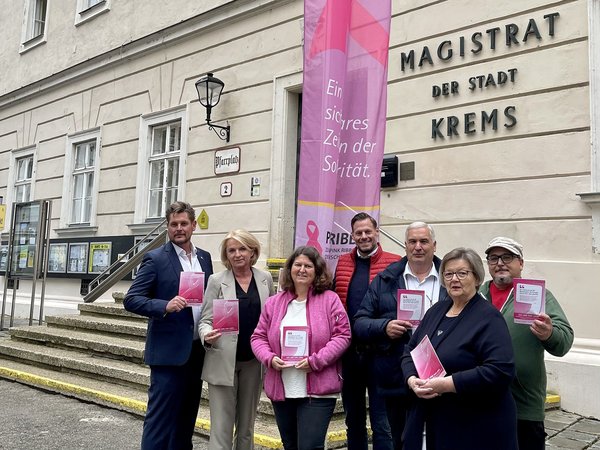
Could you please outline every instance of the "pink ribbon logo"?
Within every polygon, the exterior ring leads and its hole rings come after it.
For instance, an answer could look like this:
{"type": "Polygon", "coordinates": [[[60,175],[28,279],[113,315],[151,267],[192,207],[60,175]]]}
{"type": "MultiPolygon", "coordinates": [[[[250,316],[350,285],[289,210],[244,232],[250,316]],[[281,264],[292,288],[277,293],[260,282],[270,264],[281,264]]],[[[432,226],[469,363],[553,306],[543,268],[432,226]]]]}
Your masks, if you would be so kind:
{"type": "Polygon", "coordinates": [[[306,231],[308,238],[306,245],[314,247],[322,255],[322,247],[318,241],[319,233],[319,229],[317,225],[313,220],[308,220],[306,227],[306,231]]]}

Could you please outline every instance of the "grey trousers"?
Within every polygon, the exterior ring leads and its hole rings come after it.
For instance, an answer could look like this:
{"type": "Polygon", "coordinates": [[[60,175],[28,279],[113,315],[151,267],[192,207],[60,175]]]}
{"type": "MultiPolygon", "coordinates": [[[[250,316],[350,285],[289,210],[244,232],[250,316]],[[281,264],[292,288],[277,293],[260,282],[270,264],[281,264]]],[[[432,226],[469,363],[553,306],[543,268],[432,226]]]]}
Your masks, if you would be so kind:
{"type": "Polygon", "coordinates": [[[262,370],[261,363],[254,359],[248,362],[236,362],[234,377],[234,386],[224,386],[208,384],[211,427],[210,431],[209,450],[254,450],[254,424],[261,392],[262,370]]]}

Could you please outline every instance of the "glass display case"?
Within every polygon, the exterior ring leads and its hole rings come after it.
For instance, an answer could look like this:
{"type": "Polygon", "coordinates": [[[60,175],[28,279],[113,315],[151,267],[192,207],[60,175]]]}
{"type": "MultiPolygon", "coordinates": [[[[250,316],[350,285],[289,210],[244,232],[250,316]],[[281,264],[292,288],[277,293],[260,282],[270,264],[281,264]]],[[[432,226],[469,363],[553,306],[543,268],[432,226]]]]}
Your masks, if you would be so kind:
{"type": "Polygon", "coordinates": [[[49,245],[48,268],[48,273],[65,273],[67,266],[67,255],[68,243],[52,243],[49,245]]]}
{"type": "Polygon", "coordinates": [[[86,241],[81,243],[70,243],[68,249],[68,260],[67,273],[87,273],[87,265],[89,244],[86,241]]]}
{"type": "Polygon", "coordinates": [[[39,200],[13,204],[13,210],[8,250],[0,250],[0,266],[6,266],[2,307],[0,315],[0,329],[4,329],[4,321],[8,288],[12,289],[12,299],[10,313],[10,326],[13,326],[16,302],[16,292],[20,279],[32,280],[31,287],[29,325],[32,325],[35,306],[36,292],[36,284],[39,279],[41,284],[39,311],[39,325],[43,323],[43,315],[46,277],[45,263],[48,249],[51,212],[51,200],[39,200]]]}
{"type": "Polygon", "coordinates": [[[102,272],[107,269],[110,265],[111,261],[111,252],[112,244],[109,242],[95,242],[90,244],[90,249],[88,273],[93,274],[97,274],[102,272]]]}
{"type": "Polygon", "coordinates": [[[33,278],[35,272],[34,267],[37,261],[38,267],[41,259],[36,253],[38,252],[37,240],[42,225],[40,211],[41,206],[40,202],[16,203],[14,210],[14,220],[12,238],[10,265],[9,272],[11,278],[33,278]]]}

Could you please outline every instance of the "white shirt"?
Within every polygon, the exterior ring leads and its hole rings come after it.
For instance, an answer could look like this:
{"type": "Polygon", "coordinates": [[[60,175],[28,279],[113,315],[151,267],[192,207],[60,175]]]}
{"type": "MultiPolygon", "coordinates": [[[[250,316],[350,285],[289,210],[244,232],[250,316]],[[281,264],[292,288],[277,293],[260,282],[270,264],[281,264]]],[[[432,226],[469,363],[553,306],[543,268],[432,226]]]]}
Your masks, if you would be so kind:
{"type": "MultiPolygon", "coordinates": [[[[203,270],[198,259],[195,247],[190,242],[191,248],[191,253],[188,254],[184,249],[172,243],[174,249],[175,249],[184,272],[203,272],[203,270]]],[[[194,335],[193,339],[195,340],[199,339],[198,326],[201,314],[202,305],[191,306],[194,320],[194,335]]]]}
{"type": "MultiPolygon", "coordinates": [[[[307,397],[307,389],[306,372],[293,367],[289,367],[282,370],[281,374],[284,387],[285,398],[303,398],[307,397]]],[[[302,301],[292,300],[289,304],[286,314],[282,320],[280,326],[280,334],[282,341],[284,337],[283,326],[307,326],[306,307],[306,299],[302,301]]],[[[283,342],[280,343],[283,347],[283,342]]]]}
{"type": "Polygon", "coordinates": [[[405,281],[406,289],[413,290],[420,290],[425,292],[425,304],[424,313],[434,304],[439,300],[439,290],[440,288],[439,275],[433,263],[429,274],[421,281],[419,281],[418,277],[413,274],[409,264],[407,264],[403,275],[405,281]]]}

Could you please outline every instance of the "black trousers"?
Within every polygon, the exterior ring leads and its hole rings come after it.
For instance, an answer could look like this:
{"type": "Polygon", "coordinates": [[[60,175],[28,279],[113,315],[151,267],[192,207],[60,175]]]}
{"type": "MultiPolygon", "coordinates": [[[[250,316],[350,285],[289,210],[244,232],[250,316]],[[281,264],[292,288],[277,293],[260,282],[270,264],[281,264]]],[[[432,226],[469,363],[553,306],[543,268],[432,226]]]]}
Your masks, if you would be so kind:
{"type": "Polygon", "coordinates": [[[272,402],[276,420],[283,444],[285,450],[310,450],[323,449],[327,431],[334,410],[336,398],[290,398],[283,401],[276,401],[272,402]]]}
{"type": "Polygon", "coordinates": [[[406,422],[407,410],[408,404],[406,396],[385,396],[385,402],[388,420],[390,426],[394,450],[402,450],[403,446],[402,437],[406,422]]]}
{"type": "Polygon", "coordinates": [[[517,420],[517,435],[519,447],[519,450],[545,450],[545,441],[546,435],[543,421],[539,421],[517,420]]]}

